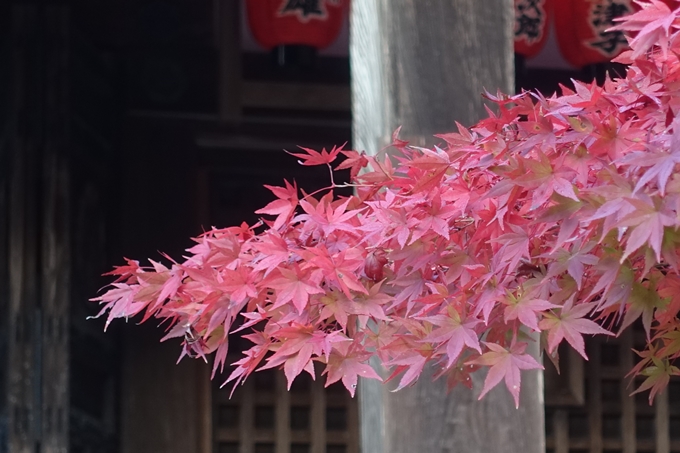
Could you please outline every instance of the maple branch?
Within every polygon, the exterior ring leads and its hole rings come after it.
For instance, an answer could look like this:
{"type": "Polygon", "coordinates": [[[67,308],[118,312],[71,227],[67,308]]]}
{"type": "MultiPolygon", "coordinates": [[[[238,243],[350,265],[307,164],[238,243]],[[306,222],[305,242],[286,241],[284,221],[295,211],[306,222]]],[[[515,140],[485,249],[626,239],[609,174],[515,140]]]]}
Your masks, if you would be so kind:
{"type": "Polygon", "coordinates": [[[648,389],[653,398],[680,370],[673,365],[680,354],[680,119],[672,116],[680,102],[680,9],[671,12],[663,2],[655,0],[616,27],[636,34],[630,50],[618,59],[629,66],[623,79],[607,79],[602,87],[578,82],[551,98],[525,92],[512,96],[485,96],[501,110],[469,128],[440,136],[447,145],[433,149],[411,147],[394,133],[392,147],[402,154],[393,156],[384,149],[373,157],[335,147],[329,151],[304,148],[292,154],[305,166],[327,165],[331,185],[298,198],[298,186],[268,187],[278,199],[256,212],[275,217],[269,229],[243,226],[208,231],[198,238],[183,262],[172,262],[171,269],[157,262],[142,269],[135,260],[114,269],[115,282],[97,299],[109,320],[144,314],[143,321],[155,316],[171,324],[166,338],[184,338],[182,355],[203,357],[215,351],[215,371],[225,364],[232,327],[253,330],[244,336],[253,343],[226,381],[239,383],[260,367],[283,368],[289,383],[303,371],[314,373],[314,361],[325,364],[326,384],[340,380],[352,394],[358,377],[382,379],[367,363],[372,357],[391,369],[400,389],[416,381],[427,363],[434,363],[450,385],[471,385],[470,373],[479,366],[489,368],[482,394],[503,380],[516,402],[519,398],[520,370],[541,368],[525,351],[524,333],[537,332],[547,339],[545,348],[551,358],[564,341],[586,358],[584,335],[612,335],[605,327],[627,327],[639,319],[650,341],[632,375],[647,378],[637,391],[648,389]],[[351,182],[337,185],[331,165],[342,151],[346,158],[336,170],[350,169],[351,182]],[[333,199],[334,188],[370,189],[333,199]]]}

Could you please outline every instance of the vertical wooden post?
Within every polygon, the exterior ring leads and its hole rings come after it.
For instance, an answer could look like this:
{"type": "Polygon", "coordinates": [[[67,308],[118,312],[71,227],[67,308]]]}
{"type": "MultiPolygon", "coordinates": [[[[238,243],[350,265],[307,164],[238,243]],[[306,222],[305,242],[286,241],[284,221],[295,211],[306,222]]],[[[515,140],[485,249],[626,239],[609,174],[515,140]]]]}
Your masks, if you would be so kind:
{"type": "Polygon", "coordinates": [[[555,447],[554,449],[555,453],[569,453],[569,436],[568,413],[565,409],[560,409],[554,412],[554,425],[553,429],[555,441],[555,447]]]}
{"type": "Polygon", "coordinates": [[[589,354],[589,360],[587,364],[588,388],[588,403],[587,407],[589,420],[590,453],[602,453],[603,449],[602,430],[602,385],[600,367],[601,369],[601,340],[595,339],[592,343],[595,347],[591,348],[589,354]]]}
{"type": "Polygon", "coordinates": [[[10,338],[9,297],[9,262],[8,258],[9,242],[8,220],[10,215],[9,202],[9,183],[11,176],[11,170],[9,166],[10,150],[8,145],[11,136],[9,129],[11,86],[10,88],[11,72],[8,64],[11,59],[10,31],[8,25],[10,21],[10,8],[8,4],[0,5],[0,51],[0,62],[4,63],[0,68],[0,390],[0,453],[8,453],[8,424],[9,418],[7,384],[9,372],[8,344],[10,338]]]}
{"type": "Polygon", "coordinates": [[[275,441],[275,449],[276,453],[290,453],[291,441],[291,424],[290,413],[291,409],[290,398],[290,394],[287,389],[287,383],[285,377],[282,373],[277,373],[275,380],[275,400],[276,404],[275,441]]]}
{"type": "MultiPolygon", "coordinates": [[[[621,378],[620,388],[621,410],[621,422],[622,444],[623,444],[622,453],[634,453],[637,451],[636,444],[636,417],[635,399],[630,396],[630,391],[627,380],[621,378]]],[[[619,356],[620,370],[630,370],[634,364],[633,351],[633,329],[627,329],[620,337],[619,356]]]]}
{"type": "Polygon", "coordinates": [[[241,56],[239,28],[240,24],[240,2],[229,0],[213,0],[215,14],[215,44],[218,50],[219,60],[219,116],[221,120],[226,121],[239,122],[241,114],[241,56]]]}
{"type": "Polygon", "coordinates": [[[311,389],[312,398],[311,401],[311,422],[312,434],[310,450],[311,453],[324,453],[326,450],[326,397],[322,381],[320,379],[313,381],[311,389]]]}
{"type": "Polygon", "coordinates": [[[70,275],[69,209],[68,112],[68,65],[69,7],[62,5],[12,5],[11,24],[12,49],[10,57],[12,96],[10,102],[8,156],[6,163],[11,169],[7,186],[9,211],[7,222],[7,254],[0,259],[8,259],[8,297],[10,329],[7,347],[8,369],[8,443],[10,451],[60,453],[68,450],[68,390],[69,384],[68,326],[70,275]]]}
{"type": "Polygon", "coordinates": [[[70,225],[70,190],[69,127],[69,70],[69,7],[62,5],[49,5],[44,8],[45,46],[45,62],[44,139],[42,147],[41,219],[40,232],[41,255],[40,260],[41,296],[41,357],[42,369],[41,396],[41,450],[46,453],[64,453],[68,450],[69,364],[69,331],[71,258],[70,225]]]}
{"type": "Polygon", "coordinates": [[[247,385],[243,387],[241,398],[241,403],[239,419],[239,439],[240,437],[239,453],[255,453],[254,438],[254,398],[253,385],[247,385]]]}
{"type": "Polygon", "coordinates": [[[655,431],[656,449],[655,453],[670,453],[670,436],[669,415],[669,411],[668,388],[655,396],[655,401],[654,405],[655,409],[655,431]]]}
{"type": "MultiPolygon", "coordinates": [[[[485,90],[511,92],[514,86],[512,36],[513,0],[362,0],[352,2],[350,52],[352,76],[353,139],[355,148],[373,153],[389,143],[391,132],[402,125],[402,137],[418,145],[431,143],[433,134],[455,130],[455,120],[469,126],[484,115],[481,93],[485,90]]],[[[500,388],[476,402],[483,376],[475,376],[475,390],[457,389],[447,396],[444,382],[431,383],[429,376],[424,375],[416,386],[393,394],[379,384],[362,382],[359,390],[362,450],[367,453],[392,453],[422,451],[453,452],[524,452],[538,453],[544,451],[544,429],[542,373],[532,372],[522,374],[523,384],[521,407],[516,411],[507,390],[500,388]]]]}
{"type": "MultiPolygon", "coordinates": [[[[0,453],[5,453],[9,452],[8,439],[8,429],[9,417],[7,383],[10,372],[10,364],[8,350],[8,344],[10,340],[10,334],[9,277],[9,264],[8,255],[9,243],[8,236],[9,200],[8,182],[10,175],[8,165],[3,165],[7,160],[7,151],[0,149],[0,277],[0,405],[0,453]]],[[[0,136],[0,144],[5,137],[0,136]]]]}
{"type": "Polygon", "coordinates": [[[30,89],[30,75],[29,56],[32,49],[30,37],[34,32],[35,7],[14,7],[12,11],[12,41],[13,49],[11,57],[13,93],[11,119],[13,129],[10,136],[11,175],[9,185],[9,210],[11,214],[8,220],[9,304],[10,332],[8,346],[9,374],[7,383],[9,420],[8,425],[8,439],[9,451],[26,452],[32,450],[35,436],[34,423],[36,413],[35,392],[30,392],[36,385],[36,373],[31,372],[33,361],[35,345],[30,327],[36,303],[37,273],[35,258],[35,217],[31,189],[35,183],[35,145],[31,143],[31,134],[19,128],[20,123],[29,131],[36,126],[29,113],[31,98],[26,99],[24,92],[30,89]]]}

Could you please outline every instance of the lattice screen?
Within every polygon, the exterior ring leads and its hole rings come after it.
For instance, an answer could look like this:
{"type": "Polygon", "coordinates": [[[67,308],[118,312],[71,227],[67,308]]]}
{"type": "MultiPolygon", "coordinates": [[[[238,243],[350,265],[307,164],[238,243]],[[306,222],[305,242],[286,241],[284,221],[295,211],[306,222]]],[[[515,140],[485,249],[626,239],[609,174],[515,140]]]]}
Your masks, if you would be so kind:
{"type": "Polygon", "coordinates": [[[654,406],[649,406],[647,392],[632,397],[628,396],[640,382],[635,382],[635,387],[624,376],[637,359],[631,348],[641,348],[644,343],[644,332],[627,333],[618,338],[592,338],[587,344],[586,351],[590,360],[583,365],[583,372],[579,377],[582,381],[584,391],[579,402],[578,395],[570,401],[563,399],[559,405],[550,405],[550,396],[546,395],[546,419],[547,449],[548,453],[619,453],[650,452],[659,453],[680,452],[680,381],[672,381],[668,389],[655,400],[654,406]]]}
{"type": "MultiPolygon", "coordinates": [[[[653,406],[649,406],[646,393],[629,397],[633,387],[624,376],[636,360],[631,348],[641,348],[644,343],[644,333],[627,333],[618,338],[590,338],[585,347],[590,360],[584,363],[574,353],[562,355],[562,375],[558,378],[546,371],[546,441],[548,453],[680,453],[680,380],[672,381],[667,391],[657,397],[653,406]]],[[[217,390],[214,394],[214,452],[219,453],[358,453],[358,411],[356,399],[351,399],[344,388],[336,384],[324,390],[322,379],[313,382],[305,372],[296,380],[290,392],[286,392],[284,372],[269,370],[255,373],[235,393],[230,401],[228,388],[217,390]]]]}
{"type": "Polygon", "coordinates": [[[230,400],[228,387],[214,392],[214,437],[215,453],[358,453],[358,412],[356,402],[341,385],[335,384],[324,390],[323,378],[312,381],[308,374],[304,373],[295,380],[290,392],[286,391],[285,377],[282,371],[268,370],[254,373],[243,386],[238,388],[230,400]]]}

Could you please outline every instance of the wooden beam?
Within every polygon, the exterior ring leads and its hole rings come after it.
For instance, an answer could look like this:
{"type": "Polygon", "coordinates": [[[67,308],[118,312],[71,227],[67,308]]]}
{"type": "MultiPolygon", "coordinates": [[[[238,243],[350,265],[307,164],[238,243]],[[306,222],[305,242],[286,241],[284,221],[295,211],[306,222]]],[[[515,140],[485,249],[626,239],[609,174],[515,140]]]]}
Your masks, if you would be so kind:
{"type": "Polygon", "coordinates": [[[330,85],[276,82],[260,82],[248,81],[241,84],[241,99],[243,107],[250,108],[256,108],[325,111],[349,112],[351,107],[350,87],[342,85],[330,85]]]}
{"type": "Polygon", "coordinates": [[[219,60],[219,116],[221,120],[239,122],[241,115],[241,100],[239,95],[242,75],[241,70],[240,25],[240,17],[239,8],[241,2],[228,0],[213,0],[215,21],[214,25],[215,43],[218,50],[219,60]]]}

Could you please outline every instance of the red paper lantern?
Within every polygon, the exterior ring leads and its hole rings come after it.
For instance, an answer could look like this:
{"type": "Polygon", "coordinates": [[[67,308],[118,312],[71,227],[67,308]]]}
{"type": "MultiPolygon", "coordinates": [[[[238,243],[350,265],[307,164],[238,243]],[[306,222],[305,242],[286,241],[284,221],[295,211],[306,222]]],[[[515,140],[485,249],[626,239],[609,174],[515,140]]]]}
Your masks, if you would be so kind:
{"type": "MultiPolygon", "coordinates": [[[[606,31],[616,24],[615,18],[630,14],[640,9],[639,5],[631,0],[557,0],[554,5],[556,34],[561,53],[568,62],[577,67],[610,61],[629,47],[623,32],[619,31],[606,31]]],[[[672,0],[661,0],[673,10],[678,6],[677,2],[672,0]]]]}
{"type": "Polygon", "coordinates": [[[548,37],[552,13],[552,0],[515,0],[514,52],[527,58],[531,58],[539,53],[543,47],[548,37]]]}
{"type": "Polygon", "coordinates": [[[559,0],[554,4],[555,16],[555,25],[558,44],[563,57],[570,63],[577,67],[609,61],[628,48],[628,44],[623,32],[619,31],[606,31],[616,25],[615,18],[630,14],[634,11],[633,0],[559,0]]]}
{"type": "Polygon", "coordinates": [[[249,24],[255,40],[263,47],[270,49],[280,46],[296,45],[309,46],[319,49],[329,46],[337,37],[343,24],[349,0],[247,0],[246,4],[249,24]]]}

